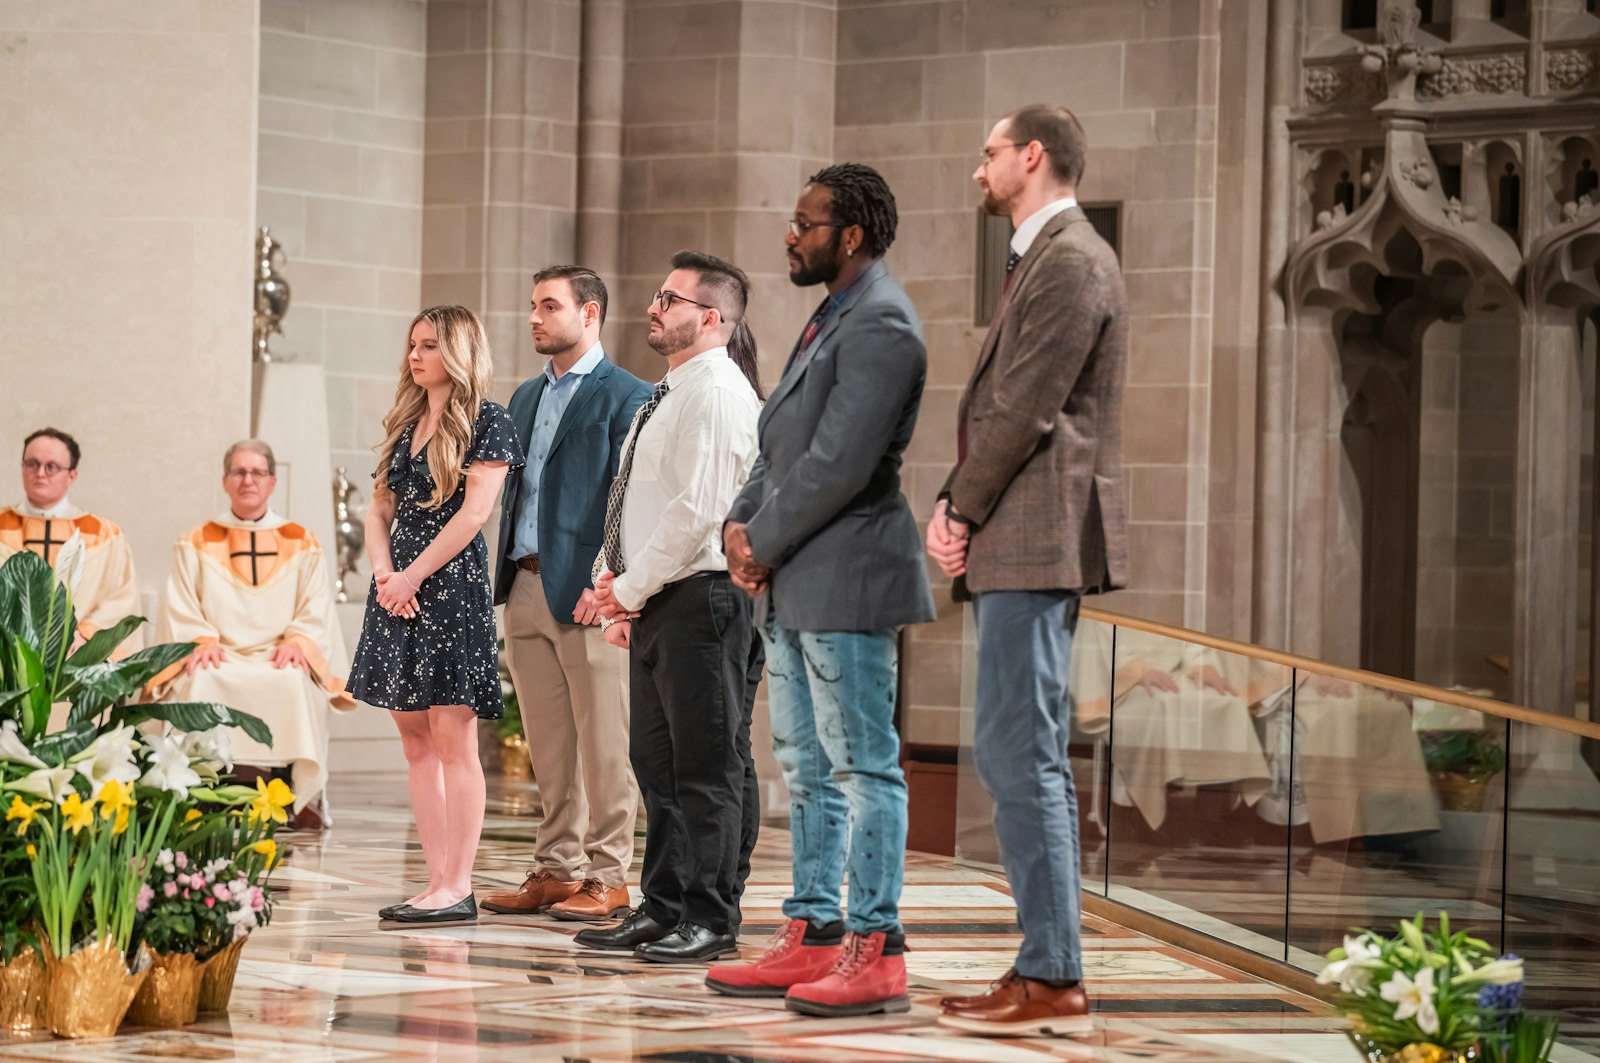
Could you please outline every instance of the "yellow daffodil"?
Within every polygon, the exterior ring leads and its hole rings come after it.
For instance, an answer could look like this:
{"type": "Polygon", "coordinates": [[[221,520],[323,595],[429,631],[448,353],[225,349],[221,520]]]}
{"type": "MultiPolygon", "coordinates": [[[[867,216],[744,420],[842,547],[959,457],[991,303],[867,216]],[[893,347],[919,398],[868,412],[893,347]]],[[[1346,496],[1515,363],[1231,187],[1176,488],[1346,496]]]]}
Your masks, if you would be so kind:
{"type": "Polygon", "coordinates": [[[22,801],[20,797],[14,794],[10,808],[7,810],[5,818],[7,822],[15,820],[19,821],[16,830],[16,836],[24,835],[33,822],[37,815],[38,810],[48,807],[47,803],[31,803],[22,801]]]}
{"type": "Polygon", "coordinates": [[[31,843],[26,846],[26,855],[31,859],[37,858],[37,848],[31,843]]]}
{"type": "Polygon", "coordinates": [[[274,839],[266,838],[255,843],[250,847],[254,852],[266,856],[266,867],[270,869],[275,866],[277,859],[277,847],[274,839]]]}
{"type": "Polygon", "coordinates": [[[59,807],[63,820],[63,827],[75,835],[84,828],[93,825],[93,797],[85,803],[77,793],[68,795],[61,803],[59,807]]]}
{"type": "Polygon", "coordinates": [[[289,786],[280,779],[273,779],[269,784],[258,777],[256,781],[257,797],[250,802],[248,819],[251,824],[270,821],[280,824],[288,822],[285,808],[293,802],[294,796],[289,786]]]}
{"type": "Polygon", "coordinates": [[[185,823],[191,823],[202,818],[202,814],[200,810],[191,808],[185,813],[184,820],[185,823]]]}
{"type": "Polygon", "coordinates": [[[114,820],[113,833],[119,835],[127,829],[129,813],[135,806],[131,786],[113,778],[106,782],[99,791],[100,817],[107,820],[114,820]]]}

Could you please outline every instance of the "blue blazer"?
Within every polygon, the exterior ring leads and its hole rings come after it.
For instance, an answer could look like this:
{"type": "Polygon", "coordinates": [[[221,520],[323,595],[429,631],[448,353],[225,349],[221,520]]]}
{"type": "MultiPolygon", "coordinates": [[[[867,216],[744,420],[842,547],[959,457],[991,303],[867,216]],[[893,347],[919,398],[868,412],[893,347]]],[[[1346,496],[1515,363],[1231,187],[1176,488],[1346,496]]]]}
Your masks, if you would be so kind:
{"type": "MultiPolygon", "coordinates": [[[[582,382],[559,423],[541,473],[537,520],[541,578],[549,607],[557,620],[568,624],[583,590],[592,587],[591,567],[602,546],[608,491],[619,468],[622,444],[637,410],[650,397],[652,386],[604,358],[582,382]]],[[[519,513],[523,504],[523,480],[518,469],[507,477],[503,501],[494,604],[504,604],[513,582],[522,572],[509,557],[519,513]]],[[[525,451],[530,443],[537,410],[547,379],[542,372],[519,386],[508,407],[525,451]]]]}

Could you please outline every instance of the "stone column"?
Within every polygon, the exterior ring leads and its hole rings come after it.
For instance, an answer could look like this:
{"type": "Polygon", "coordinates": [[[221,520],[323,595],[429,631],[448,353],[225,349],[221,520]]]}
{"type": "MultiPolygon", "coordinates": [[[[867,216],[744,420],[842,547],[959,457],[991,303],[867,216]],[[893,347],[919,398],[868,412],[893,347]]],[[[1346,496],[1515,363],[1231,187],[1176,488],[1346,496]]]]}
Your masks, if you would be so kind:
{"type": "Polygon", "coordinates": [[[621,0],[583,0],[579,97],[577,216],[577,260],[608,278],[614,277],[621,265],[622,137],[626,12],[621,0]]]}

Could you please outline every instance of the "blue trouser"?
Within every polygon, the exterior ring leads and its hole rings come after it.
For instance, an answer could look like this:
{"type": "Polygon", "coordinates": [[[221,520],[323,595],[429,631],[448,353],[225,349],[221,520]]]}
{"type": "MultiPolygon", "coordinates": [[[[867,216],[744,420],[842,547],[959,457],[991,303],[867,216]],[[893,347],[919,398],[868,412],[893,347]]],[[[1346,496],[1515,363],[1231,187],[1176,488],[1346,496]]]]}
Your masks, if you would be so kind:
{"type": "Polygon", "coordinates": [[[785,916],[823,923],[841,920],[841,881],[848,861],[849,885],[848,931],[862,934],[899,929],[898,903],[903,881],[907,817],[907,789],[899,763],[899,741],[892,722],[897,682],[897,645],[894,631],[846,632],[788,631],[770,611],[762,633],[767,646],[769,695],[775,754],[790,793],[794,894],[782,905],[785,916]]]}
{"type": "Polygon", "coordinates": [[[1066,748],[1070,733],[1070,698],[1067,685],[1071,646],[1078,616],[1079,594],[1067,591],[1006,591],[975,594],[974,605],[978,636],[978,666],[975,720],[975,762],[994,804],[996,831],[1024,938],[1015,966],[1023,977],[1050,980],[1077,980],[1082,978],[1080,930],[1080,864],[1077,799],[1066,748]]]}

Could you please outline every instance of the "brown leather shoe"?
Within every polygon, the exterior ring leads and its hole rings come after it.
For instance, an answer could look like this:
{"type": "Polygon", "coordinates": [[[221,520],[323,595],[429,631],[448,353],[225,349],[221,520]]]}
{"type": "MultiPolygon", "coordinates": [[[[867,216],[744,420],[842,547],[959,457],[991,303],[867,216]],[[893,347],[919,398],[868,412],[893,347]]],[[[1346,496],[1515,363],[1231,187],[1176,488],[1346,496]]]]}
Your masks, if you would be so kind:
{"type": "Polygon", "coordinates": [[[948,995],[938,999],[937,1006],[941,1008],[984,1006],[1005,986],[1019,976],[1013,967],[981,993],[973,994],[948,995]]]}
{"type": "Polygon", "coordinates": [[[500,914],[531,914],[545,911],[555,904],[566,900],[574,895],[580,887],[580,882],[559,880],[547,871],[529,871],[523,884],[515,891],[486,894],[480,903],[480,907],[500,914]]]}
{"type": "Polygon", "coordinates": [[[1044,983],[1021,976],[1013,970],[995,984],[989,993],[965,1002],[944,1006],[938,1021],[941,1025],[968,1032],[996,1036],[1052,1035],[1057,1036],[1092,1033],[1093,1027],[1086,995],[1081,985],[1066,989],[1055,989],[1044,983]]]}
{"type": "Polygon", "coordinates": [[[626,887],[612,888],[593,878],[584,880],[578,891],[568,899],[552,906],[548,913],[558,919],[573,921],[594,922],[603,921],[626,913],[630,907],[630,896],[626,887]]]}

